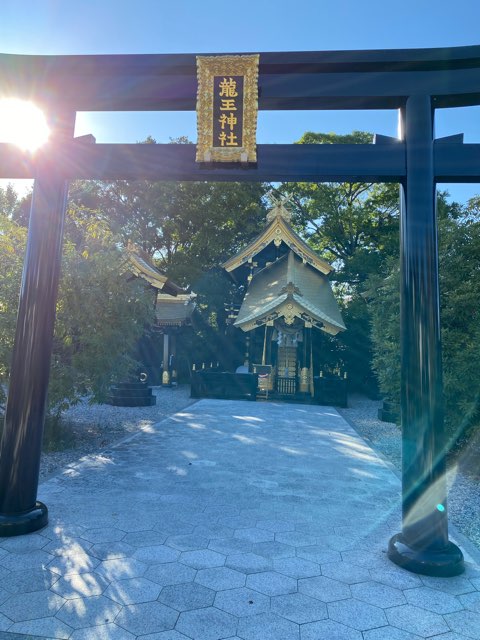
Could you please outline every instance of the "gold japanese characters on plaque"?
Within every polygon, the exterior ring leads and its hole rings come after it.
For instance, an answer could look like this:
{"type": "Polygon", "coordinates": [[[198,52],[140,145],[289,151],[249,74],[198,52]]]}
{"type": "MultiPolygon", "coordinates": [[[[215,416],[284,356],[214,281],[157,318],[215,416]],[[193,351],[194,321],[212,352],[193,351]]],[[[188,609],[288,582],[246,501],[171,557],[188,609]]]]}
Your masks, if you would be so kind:
{"type": "Polygon", "coordinates": [[[258,101],[258,73],[259,55],[226,55],[224,56],[197,56],[198,91],[197,96],[197,126],[198,132],[196,162],[256,162],[256,136],[258,101]]]}

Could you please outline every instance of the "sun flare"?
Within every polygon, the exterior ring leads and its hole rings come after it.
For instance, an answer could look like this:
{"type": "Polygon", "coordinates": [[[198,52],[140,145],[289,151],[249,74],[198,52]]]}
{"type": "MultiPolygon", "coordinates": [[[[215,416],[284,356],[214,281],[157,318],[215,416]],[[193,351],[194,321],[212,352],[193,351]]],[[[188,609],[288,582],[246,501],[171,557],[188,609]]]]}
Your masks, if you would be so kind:
{"type": "Polygon", "coordinates": [[[5,142],[14,144],[26,151],[34,152],[48,140],[50,131],[43,113],[37,106],[30,102],[18,99],[10,98],[0,99],[0,142],[5,142]]]}

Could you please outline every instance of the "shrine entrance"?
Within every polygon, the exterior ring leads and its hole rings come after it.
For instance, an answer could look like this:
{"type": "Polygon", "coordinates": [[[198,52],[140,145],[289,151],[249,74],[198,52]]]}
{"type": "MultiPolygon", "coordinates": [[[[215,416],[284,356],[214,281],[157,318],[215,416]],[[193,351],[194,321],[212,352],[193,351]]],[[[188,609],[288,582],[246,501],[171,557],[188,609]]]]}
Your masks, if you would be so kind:
{"type": "MultiPolygon", "coordinates": [[[[436,109],[480,104],[480,46],[441,49],[262,53],[256,56],[255,71],[244,66],[240,56],[217,56],[214,71],[207,72],[195,55],[43,56],[0,55],[0,90],[10,97],[27,98],[45,110],[52,133],[51,142],[33,157],[7,144],[0,145],[0,178],[35,178],[35,183],[3,435],[0,450],[0,535],[21,535],[47,525],[48,507],[37,500],[38,474],[62,245],[62,235],[68,180],[151,179],[155,180],[395,182],[401,184],[401,415],[403,439],[402,486],[403,530],[390,540],[388,554],[392,561],[412,571],[432,575],[455,575],[463,572],[463,555],[449,539],[446,494],[446,446],[443,426],[437,235],[435,186],[437,182],[480,182],[480,145],[464,145],[462,135],[435,140],[434,119],[436,109]],[[263,110],[398,109],[401,122],[400,139],[377,136],[374,145],[255,145],[254,131],[248,122],[239,125],[240,112],[251,118],[257,107],[263,110]],[[199,125],[199,145],[130,145],[94,144],[93,136],[73,139],[76,111],[151,111],[196,110],[198,114],[206,115],[209,125],[199,125]],[[258,86],[258,97],[239,99],[243,87],[258,86]],[[233,58],[231,70],[223,66],[226,57],[233,58]]],[[[287,351],[283,352],[283,369],[287,368],[287,351]]]]}

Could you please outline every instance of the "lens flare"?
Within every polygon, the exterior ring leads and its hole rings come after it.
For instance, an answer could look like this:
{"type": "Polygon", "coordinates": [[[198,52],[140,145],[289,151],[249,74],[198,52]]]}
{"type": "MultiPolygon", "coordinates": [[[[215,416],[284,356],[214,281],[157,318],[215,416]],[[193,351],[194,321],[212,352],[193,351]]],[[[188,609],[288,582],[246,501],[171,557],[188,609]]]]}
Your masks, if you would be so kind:
{"type": "Polygon", "coordinates": [[[0,99],[0,142],[15,144],[23,150],[33,152],[45,143],[48,139],[50,131],[45,117],[42,111],[34,104],[30,102],[13,98],[0,99]]]}

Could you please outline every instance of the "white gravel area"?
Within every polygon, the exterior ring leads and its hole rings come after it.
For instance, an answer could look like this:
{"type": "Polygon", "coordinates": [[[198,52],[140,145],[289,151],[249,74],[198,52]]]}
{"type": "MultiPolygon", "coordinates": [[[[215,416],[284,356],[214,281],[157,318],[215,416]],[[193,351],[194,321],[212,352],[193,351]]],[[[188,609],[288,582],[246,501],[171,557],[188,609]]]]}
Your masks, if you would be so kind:
{"type": "MultiPolygon", "coordinates": [[[[479,489],[480,473],[480,436],[475,441],[471,441],[467,452],[462,454],[455,460],[448,461],[448,499],[449,521],[480,550],[480,493],[479,489]]],[[[339,412],[372,447],[390,461],[399,472],[401,471],[401,432],[400,427],[392,423],[383,422],[378,419],[378,410],[381,405],[381,401],[370,400],[362,396],[350,396],[349,401],[349,408],[337,408],[339,412]]]]}
{"type": "MultiPolygon", "coordinates": [[[[72,447],[59,451],[43,452],[41,461],[40,479],[44,479],[85,455],[104,449],[130,434],[146,429],[168,416],[183,409],[197,401],[190,398],[190,385],[182,385],[174,388],[153,388],[158,402],[154,407],[118,407],[81,402],[64,413],[64,418],[74,435],[72,447]]],[[[449,492],[449,517],[451,522],[480,549],[480,502],[479,479],[480,445],[478,441],[470,447],[468,455],[449,464],[448,480],[449,492]]],[[[372,447],[390,461],[400,473],[401,467],[401,432],[397,425],[380,421],[377,416],[381,402],[368,399],[363,396],[350,396],[348,408],[338,408],[339,412],[372,447]]]]}

